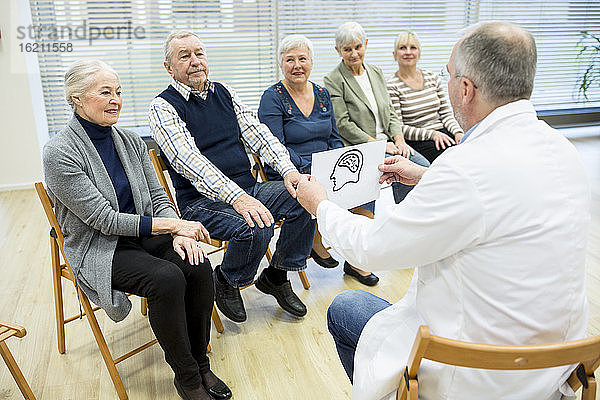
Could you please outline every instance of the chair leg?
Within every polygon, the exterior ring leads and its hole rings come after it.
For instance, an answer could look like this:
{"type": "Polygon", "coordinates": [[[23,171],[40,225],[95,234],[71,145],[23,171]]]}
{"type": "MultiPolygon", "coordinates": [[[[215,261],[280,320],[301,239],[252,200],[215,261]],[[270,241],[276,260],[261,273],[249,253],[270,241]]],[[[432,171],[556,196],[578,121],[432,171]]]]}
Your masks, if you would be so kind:
{"type": "Polygon", "coordinates": [[[582,395],[581,399],[584,400],[595,400],[596,398],[596,381],[594,376],[592,375],[593,376],[588,376],[588,388],[583,388],[582,391],[582,395]]]}
{"type": "Polygon", "coordinates": [[[148,309],[147,302],[147,298],[145,297],[141,297],[141,314],[145,316],[147,315],[148,309]]]}
{"type": "Polygon", "coordinates": [[[218,333],[223,333],[224,329],[222,322],[218,313],[215,306],[213,304],[212,315],[212,320],[218,333]]]}
{"type": "Polygon", "coordinates": [[[120,400],[127,400],[128,397],[121,379],[118,372],[113,358],[107,345],[89,301],[86,295],[79,289],[79,294],[83,308],[86,313],[87,319],[105,363],[114,386],[120,400]]]}
{"type": "Polygon", "coordinates": [[[406,400],[407,398],[407,392],[406,381],[403,376],[402,378],[401,376],[401,380],[399,388],[397,391],[396,396],[396,400],[406,400]]]}
{"type": "Polygon", "coordinates": [[[270,248],[267,248],[266,252],[265,254],[268,261],[270,263],[272,259],[272,251],[271,253],[270,248]]]}
{"type": "Polygon", "coordinates": [[[418,400],[418,381],[415,379],[410,379],[410,389],[408,392],[408,400],[418,400]]]}
{"type": "Polygon", "coordinates": [[[310,284],[306,275],[305,271],[298,271],[299,276],[304,288],[304,289],[308,290],[310,288],[310,284]]]}
{"type": "Polygon", "coordinates": [[[50,240],[51,252],[51,261],[53,282],[54,294],[54,300],[56,320],[58,350],[60,354],[64,354],[66,350],[65,341],[65,324],[63,304],[62,279],[61,267],[59,249],[56,239],[51,237],[50,240]]]}
{"type": "MultiPolygon", "coordinates": [[[[299,276],[305,290],[310,288],[310,284],[306,275],[305,271],[298,271],[299,276]]],[[[272,257],[272,255],[270,249],[267,249],[267,250],[265,254],[270,264],[272,257]]]]}
{"type": "Polygon", "coordinates": [[[4,360],[9,370],[16,382],[23,396],[27,400],[36,400],[36,399],[30,387],[18,366],[10,351],[7,346],[5,342],[0,342],[0,354],[4,360]]]}

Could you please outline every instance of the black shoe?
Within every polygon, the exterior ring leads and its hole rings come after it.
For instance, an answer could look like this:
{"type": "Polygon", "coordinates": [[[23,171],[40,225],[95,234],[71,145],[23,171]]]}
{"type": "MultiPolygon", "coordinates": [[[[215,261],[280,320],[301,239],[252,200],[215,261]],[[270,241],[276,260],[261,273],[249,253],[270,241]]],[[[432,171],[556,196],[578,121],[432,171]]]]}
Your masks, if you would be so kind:
{"type": "Polygon", "coordinates": [[[369,286],[374,286],[378,283],[379,279],[377,276],[372,273],[370,275],[364,276],[355,271],[349,263],[345,260],[343,269],[345,274],[353,277],[363,284],[369,286]]]}
{"type": "Polygon", "coordinates": [[[334,268],[338,266],[339,262],[336,260],[331,256],[330,256],[326,258],[321,257],[312,249],[311,248],[310,256],[317,264],[325,268],[334,268]]]}
{"type": "Polygon", "coordinates": [[[302,317],[306,315],[307,311],[306,307],[293,291],[289,279],[280,285],[276,285],[271,282],[266,275],[265,271],[263,271],[256,282],[255,285],[261,292],[272,295],[276,298],[278,304],[286,311],[297,317],[302,317]]]}
{"type": "Polygon", "coordinates": [[[235,322],[244,322],[247,318],[242,298],[240,293],[240,289],[231,286],[227,283],[222,283],[218,276],[219,267],[217,267],[213,273],[214,284],[215,286],[215,302],[218,308],[226,317],[235,322]]]}
{"type": "MultiPolygon", "coordinates": [[[[195,389],[186,389],[182,387],[176,379],[174,379],[174,385],[180,397],[185,400],[198,400],[203,398],[206,399],[206,396],[200,396],[207,393],[202,385],[195,389]]],[[[209,394],[210,400],[214,400],[214,398],[209,394]]]]}
{"type": "Polygon", "coordinates": [[[229,399],[232,397],[232,393],[229,387],[221,380],[217,378],[218,381],[213,386],[209,387],[204,386],[207,392],[215,399],[222,400],[229,399]]]}

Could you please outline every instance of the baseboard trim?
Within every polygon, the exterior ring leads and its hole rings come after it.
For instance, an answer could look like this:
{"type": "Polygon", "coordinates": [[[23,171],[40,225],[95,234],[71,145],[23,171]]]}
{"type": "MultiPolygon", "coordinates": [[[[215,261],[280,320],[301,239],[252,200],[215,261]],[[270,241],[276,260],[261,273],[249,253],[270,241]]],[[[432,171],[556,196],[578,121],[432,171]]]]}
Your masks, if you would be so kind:
{"type": "Polygon", "coordinates": [[[0,192],[9,191],[19,190],[32,189],[34,188],[34,183],[32,182],[30,183],[10,184],[0,184],[0,192]]]}

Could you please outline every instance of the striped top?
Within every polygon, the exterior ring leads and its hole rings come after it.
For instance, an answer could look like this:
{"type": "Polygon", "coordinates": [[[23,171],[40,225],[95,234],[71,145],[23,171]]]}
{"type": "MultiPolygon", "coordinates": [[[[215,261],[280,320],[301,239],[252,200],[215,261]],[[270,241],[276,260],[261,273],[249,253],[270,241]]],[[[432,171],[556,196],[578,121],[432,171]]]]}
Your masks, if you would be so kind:
{"type": "Polygon", "coordinates": [[[445,128],[454,135],[463,132],[454,117],[441,84],[441,79],[435,74],[429,71],[421,70],[424,80],[423,88],[419,90],[414,90],[394,74],[387,82],[387,88],[394,108],[398,117],[403,124],[402,128],[405,139],[412,140],[431,140],[433,133],[437,130],[445,128]]]}

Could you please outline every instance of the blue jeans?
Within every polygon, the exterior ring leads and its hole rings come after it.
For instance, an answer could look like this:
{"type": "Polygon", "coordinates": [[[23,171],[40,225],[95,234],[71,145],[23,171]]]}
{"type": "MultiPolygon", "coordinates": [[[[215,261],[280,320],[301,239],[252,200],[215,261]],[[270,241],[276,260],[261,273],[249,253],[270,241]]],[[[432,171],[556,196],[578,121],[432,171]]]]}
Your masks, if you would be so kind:
{"type": "MultiPolygon", "coordinates": [[[[222,201],[202,197],[187,206],[182,214],[182,218],[190,220],[200,221],[214,238],[229,241],[220,269],[229,284],[235,287],[245,286],[253,282],[261,259],[265,254],[273,234],[274,226],[260,228],[255,224],[254,228],[250,227],[242,216],[235,211],[232,206],[222,201]]],[[[306,261],[312,245],[316,222],[288,192],[282,181],[257,182],[247,193],[260,201],[271,213],[276,221],[284,219],[280,234],[271,263],[272,267],[288,271],[298,271],[306,268],[306,261]]]]}
{"type": "MultiPolygon", "coordinates": [[[[395,181],[392,185],[392,189],[395,203],[397,204],[401,202],[412,189],[415,185],[406,185],[395,181]]],[[[425,167],[429,167],[430,165],[429,161],[425,157],[415,150],[415,154],[410,156],[409,160],[417,164],[425,167]]]]}
{"type": "Polygon", "coordinates": [[[358,341],[362,331],[369,319],[378,312],[390,306],[392,304],[368,292],[356,289],[344,291],[336,296],[329,308],[327,314],[328,329],[334,340],[340,360],[351,382],[353,381],[354,361],[354,357],[358,341]]]}

